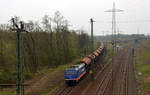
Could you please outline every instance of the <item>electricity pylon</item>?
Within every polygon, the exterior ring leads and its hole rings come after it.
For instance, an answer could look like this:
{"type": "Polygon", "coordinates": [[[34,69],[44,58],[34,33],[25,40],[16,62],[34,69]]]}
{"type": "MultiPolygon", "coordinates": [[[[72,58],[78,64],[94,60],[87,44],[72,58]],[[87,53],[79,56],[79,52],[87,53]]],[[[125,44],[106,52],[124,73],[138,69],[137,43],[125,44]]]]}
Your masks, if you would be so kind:
{"type": "Polygon", "coordinates": [[[105,11],[106,12],[112,12],[112,44],[114,44],[115,49],[116,47],[116,12],[123,12],[123,10],[117,9],[115,7],[115,2],[113,2],[113,8],[109,10],[105,11]]]}
{"type": "Polygon", "coordinates": [[[113,72],[114,72],[113,67],[114,69],[113,65],[114,61],[114,56],[113,58],[114,54],[114,51],[116,51],[116,12],[123,12],[123,10],[117,9],[115,7],[115,2],[113,2],[113,8],[109,10],[105,11],[106,12],[111,12],[112,14],[112,68],[111,66],[112,70],[112,93],[113,91],[113,85],[114,87],[113,82],[114,77],[113,72]]]}

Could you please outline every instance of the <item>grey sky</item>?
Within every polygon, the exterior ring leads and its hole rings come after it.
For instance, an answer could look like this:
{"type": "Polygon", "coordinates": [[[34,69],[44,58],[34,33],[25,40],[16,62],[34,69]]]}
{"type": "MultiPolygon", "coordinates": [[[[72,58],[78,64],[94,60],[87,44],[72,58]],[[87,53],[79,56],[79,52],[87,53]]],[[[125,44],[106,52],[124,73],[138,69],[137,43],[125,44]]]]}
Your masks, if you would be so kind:
{"type": "Polygon", "coordinates": [[[125,33],[129,33],[129,34],[133,33],[137,33],[137,27],[140,27],[140,33],[146,33],[144,34],[150,33],[150,26],[149,28],[150,22],[150,11],[149,13],[150,5],[150,0],[0,0],[1,1],[0,6],[0,14],[1,12],[0,19],[0,23],[8,23],[8,21],[12,16],[16,15],[21,17],[21,19],[26,21],[29,20],[35,20],[33,21],[40,20],[46,14],[52,16],[56,10],[60,11],[65,18],[69,21],[72,26],[71,28],[78,29],[82,28],[88,31],[89,33],[90,29],[90,24],[89,20],[91,17],[96,21],[94,24],[94,34],[97,35],[102,34],[102,31],[111,31],[111,23],[109,23],[111,20],[111,13],[107,13],[103,11],[113,8],[112,7],[113,1],[117,2],[116,3],[116,7],[125,11],[122,13],[117,13],[117,20],[122,22],[124,23],[118,23],[117,26],[121,30],[125,33]]]}

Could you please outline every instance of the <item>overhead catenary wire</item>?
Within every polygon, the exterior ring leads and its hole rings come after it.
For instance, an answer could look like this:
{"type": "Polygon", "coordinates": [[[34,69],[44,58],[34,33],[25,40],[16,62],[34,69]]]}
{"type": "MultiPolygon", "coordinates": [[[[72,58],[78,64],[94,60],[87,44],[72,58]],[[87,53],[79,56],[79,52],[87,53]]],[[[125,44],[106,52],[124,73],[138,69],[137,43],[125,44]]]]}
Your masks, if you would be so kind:
{"type": "MultiPolygon", "coordinates": [[[[150,23],[150,20],[132,20],[134,21],[130,20],[132,21],[128,20],[130,21],[116,21],[116,23],[150,23]]],[[[112,21],[98,21],[97,19],[96,23],[112,23],[112,21]]]]}

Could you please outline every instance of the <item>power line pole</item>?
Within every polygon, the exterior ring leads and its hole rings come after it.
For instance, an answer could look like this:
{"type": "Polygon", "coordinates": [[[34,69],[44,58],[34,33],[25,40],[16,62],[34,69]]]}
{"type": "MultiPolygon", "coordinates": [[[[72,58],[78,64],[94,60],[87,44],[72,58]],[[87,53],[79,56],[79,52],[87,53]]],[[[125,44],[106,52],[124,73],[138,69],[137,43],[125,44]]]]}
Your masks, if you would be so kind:
{"type": "Polygon", "coordinates": [[[104,12],[112,12],[112,43],[114,43],[114,47],[116,48],[116,12],[123,12],[123,10],[117,9],[115,7],[115,1],[113,4],[113,9],[111,9],[104,12]]]}
{"type": "Polygon", "coordinates": [[[16,91],[16,95],[24,95],[24,67],[22,53],[22,41],[21,32],[28,32],[24,30],[24,25],[22,21],[18,22],[18,18],[16,17],[14,18],[11,19],[11,20],[13,27],[13,29],[12,30],[17,32],[17,62],[16,69],[17,73],[16,88],[17,86],[16,91]]]}
{"type": "MultiPolygon", "coordinates": [[[[119,27],[116,34],[116,44],[118,42],[119,42],[119,27]]],[[[116,47],[117,53],[119,48],[118,46],[120,45],[116,46],[116,47]]],[[[119,43],[118,43],[118,44],[119,44],[119,43]]]]}
{"type": "Polygon", "coordinates": [[[118,42],[119,40],[120,31],[118,27],[118,29],[118,42]]]}
{"type": "Polygon", "coordinates": [[[92,53],[94,49],[94,45],[93,32],[93,23],[94,21],[91,17],[90,21],[91,25],[91,49],[92,53]]]}
{"type": "MultiPolygon", "coordinates": [[[[94,50],[94,45],[93,32],[93,23],[94,21],[91,17],[90,21],[91,25],[91,54],[94,50]]],[[[92,60],[91,68],[90,73],[91,71],[91,79],[93,82],[94,78],[94,59],[92,57],[91,61],[92,60]]]]}
{"type": "Polygon", "coordinates": [[[138,27],[137,30],[137,37],[140,38],[140,27],[138,27]]]}
{"type": "Polygon", "coordinates": [[[112,14],[112,93],[113,91],[113,85],[114,87],[113,82],[114,77],[113,72],[114,72],[113,67],[114,69],[113,65],[114,61],[114,56],[113,58],[114,54],[114,53],[116,49],[116,12],[121,12],[124,10],[116,9],[115,6],[115,2],[113,2],[113,8],[109,10],[105,11],[106,12],[111,12],[112,14]]]}

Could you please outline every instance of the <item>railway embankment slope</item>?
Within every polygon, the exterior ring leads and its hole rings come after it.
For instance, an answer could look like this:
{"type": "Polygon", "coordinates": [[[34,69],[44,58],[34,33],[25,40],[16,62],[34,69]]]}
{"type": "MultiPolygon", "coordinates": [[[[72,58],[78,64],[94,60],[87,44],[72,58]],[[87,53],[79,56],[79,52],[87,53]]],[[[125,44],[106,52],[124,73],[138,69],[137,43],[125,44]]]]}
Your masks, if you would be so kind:
{"type": "Polygon", "coordinates": [[[139,91],[140,95],[150,95],[150,43],[149,45],[150,41],[148,40],[144,40],[144,41],[140,43],[137,47],[136,54],[136,66],[137,78],[139,89],[139,91]]]}

